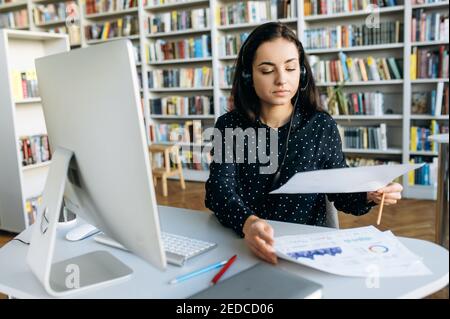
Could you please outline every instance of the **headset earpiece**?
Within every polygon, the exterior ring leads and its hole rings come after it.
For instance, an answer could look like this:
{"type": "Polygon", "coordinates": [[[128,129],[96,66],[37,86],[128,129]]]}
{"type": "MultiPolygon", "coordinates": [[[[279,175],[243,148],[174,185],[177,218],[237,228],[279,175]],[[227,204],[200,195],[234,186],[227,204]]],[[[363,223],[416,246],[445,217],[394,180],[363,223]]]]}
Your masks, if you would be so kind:
{"type": "Polygon", "coordinates": [[[302,91],[306,90],[307,87],[309,82],[308,77],[308,75],[307,70],[304,64],[302,63],[300,67],[300,90],[302,91]]]}
{"type": "Polygon", "coordinates": [[[245,85],[250,86],[252,85],[252,77],[251,73],[247,72],[248,71],[243,71],[241,77],[242,75],[243,80],[245,85]]]}

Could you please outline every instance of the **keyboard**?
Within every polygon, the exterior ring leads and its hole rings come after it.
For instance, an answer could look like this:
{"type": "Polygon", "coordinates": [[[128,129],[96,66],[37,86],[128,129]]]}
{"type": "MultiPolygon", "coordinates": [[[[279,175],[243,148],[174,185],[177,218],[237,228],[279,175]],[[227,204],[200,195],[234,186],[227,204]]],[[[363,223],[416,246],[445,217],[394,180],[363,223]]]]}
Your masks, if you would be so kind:
{"type": "MultiPolygon", "coordinates": [[[[188,237],[162,232],[162,237],[164,249],[166,254],[167,262],[170,264],[178,266],[183,266],[188,260],[212,249],[218,245],[215,243],[209,242],[188,237]]],[[[94,236],[94,240],[102,244],[103,244],[124,250],[128,250],[116,241],[102,233],[94,236]]]]}

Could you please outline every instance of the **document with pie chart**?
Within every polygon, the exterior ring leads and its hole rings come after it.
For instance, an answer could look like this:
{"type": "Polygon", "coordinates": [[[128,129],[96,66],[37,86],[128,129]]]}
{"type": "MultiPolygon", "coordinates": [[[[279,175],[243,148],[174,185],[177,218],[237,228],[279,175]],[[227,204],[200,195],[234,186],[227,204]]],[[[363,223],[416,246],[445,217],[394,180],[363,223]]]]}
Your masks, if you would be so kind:
{"type": "Polygon", "coordinates": [[[390,231],[382,232],[372,226],[308,234],[275,237],[275,250],[279,257],[299,264],[337,275],[359,277],[397,277],[430,275],[430,271],[418,256],[405,247],[390,231]]]}

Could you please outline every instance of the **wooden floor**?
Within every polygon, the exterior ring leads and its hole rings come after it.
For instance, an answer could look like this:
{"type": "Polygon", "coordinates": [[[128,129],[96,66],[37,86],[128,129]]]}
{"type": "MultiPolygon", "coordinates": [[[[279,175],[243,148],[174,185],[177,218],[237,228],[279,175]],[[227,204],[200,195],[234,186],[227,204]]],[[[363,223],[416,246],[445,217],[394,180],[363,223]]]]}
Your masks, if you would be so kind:
{"type": "MultiPolygon", "coordinates": [[[[413,200],[403,199],[397,205],[384,207],[382,223],[379,228],[381,230],[390,230],[396,235],[434,241],[435,201],[413,200]]],[[[159,183],[157,189],[157,198],[158,204],[176,207],[193,209],[208,212],[204,204],[204,198],[205,192],[203,183],[188,182],[184,191],[181,190],[178,183],[174,181],[169,181],[169,197],[163,198],[159,183]]],[[[340,213],[339,217],[341,228],[359,227],[369,225],[375,225],[377,210],[373,209],[369,214],[359,217],[340,213]]],[[[448,287],[428,297],[434,299],[449,298],[448,287]]],[[[13,234],[0,231],[0,247],[12,239],[13,234]]]]}

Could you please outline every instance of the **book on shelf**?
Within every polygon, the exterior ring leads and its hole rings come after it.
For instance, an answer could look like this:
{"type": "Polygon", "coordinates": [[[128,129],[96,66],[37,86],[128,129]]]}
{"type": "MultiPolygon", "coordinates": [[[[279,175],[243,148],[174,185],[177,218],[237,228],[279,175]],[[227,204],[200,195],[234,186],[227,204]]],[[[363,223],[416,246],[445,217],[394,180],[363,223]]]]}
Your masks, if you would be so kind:
{"type": "Polygon", "coordinates": [[[124,10],[133,8],[137,8],[138,4],[138,0],[87,0],[85,5],[86,9],[86,14],[92,14],[105,13],[116,12],[124,10]]]}
{"type": "Polygon", "coordinates": [[[149,17],[148,30],[149,34],[158,33],[163,33],[186,30],[191,30],[204,29],[210,26],[209,16],[210,8],[197,8],[199,9],[183,10],[174,10],[170,12],[160,13],[153,15],[149,17]]]}
{"type": "Polygon", "coordinates": [[[39,97],[36,71],[33,69],[29,70],[22,71],[16,70],[11,70],[11,78],[12,90],[14,101],[20,101],[29,98],[39,97]]]}
{"type": "Polygon", "coordinates": [[[47,135],[36,135],[32,136],[21,137],[19,140],[19,155],[22,166],[26,166],[40,163],[48,161],[51,159],[51,154],[47,135]]]}
{"type": "MultiPolygon", "coordinates": [[[[346,162],[349,167],[373,166],[378,165],[396,165],[400,164],[400,162],[395,160],[381,159],[375,158],[371,158],[352,156],[346,156],[346,162]]],[[[396,182],[401,183],[401,175],[393,180],[393,182],[396,182]]]]}
{"type": "Polygon", "coordinates": [[[443,44],[436,49],[423,48],[413,47],[411,55],[411,59],[410,74],[411,80],[422,79],[432,79],[443,78],[445,79],[449,77],[449,54],[448,47],[446,48],[443,44]]]}
{"type": "MultiPolygon", "coordinates": [[[[211,156],[208,152],[204,152],[196,150],[186,150],[185,147],[180,149],[180,155],[179,153],[181,164],[183,169],[186,169],[200,171],[205,171],[209,170],[209,166],[212,160],[211,156]]],[[[155,165],[160,167],[164,166],[164,155],[159,153],[154,155],[152,159],[155,165]]],[[[172,159],[172,157],[168,157],[170,158],[170,168],[176,168],[176,163],[172,159]]]]}
{"type": "Polygon", "coordinates": [[[151,142],[154,143],[179,143],[200,145],[203,143],[202,128],[202,120],[190,120],[188,121],[173,123],[157,123],[150,125],[150,129],[152,132],[151,137],[152,135],[151,142]]]}
{"type": "Polygon", "coordinates": [[[0,6],[3,5],[15,3],[23,2],[23,0],[0,0],[0,6]]]}
{"type": "Polygon", "coordinates": [[[377,126],[355,127],[338,125],[338,129],[342,140],[343,148],[352,149],[363,149],[384,150],[388,150],[387,139],[387,128],[385,123],[382,123],[377,126]]]}
{"type": "Polygon", "coordinates": [[[430,4],[444,2],[446,2],[446,0],[410,0],[412,1],[412,5],[413,5],[430,4]]]}
{"type": "Polygon", "coordinates": [[[163,69],[158,69],[152,70],[148,72],[149,88],[157,89],[158,88],[195,88],[210,87],[212,84],[212,68],[204,66],[206,67],[194,68],[163,69]]]}
{"type": "Polygon", "coordinates": [[[218,6],[216,10],[216,21],[217,25],[222,26],[237,24],[253,23],[279,19],[294,18],[297,16],[297,1],[285,0],[262,0],[258,1],[246,1],[231,3],[224,3],[218,6]]]}
{"type": "Polygon", "coordinates": [[[219,100],[220,108],[220,114],[218,115],[222,115],[232,110],[233,110],[234,106],[233,98],[231,95],[225,96],[221,95],[219,100]]]}
{"type": "Polygon", "coordinates": [[[219,57],[223,57],[237,55],[240,48],[248,36],[250,32],[241,32],[243,33],[235,34],[226,34],[222,36],[220,36],[218,45],[219,49],[219,57]]]}
{"type": "Polygon", "coordinates": [[[33,225],[37,218],[38,208],[42,203],[42,196],[36,196],[38,197],[34,197],[26,199],[25,204],[25,211],[27,215],[28,225],[28,226],[33,225]]]}
{"type": "Polygon", "coordinates": [[[150,99],[150,109],[152,115],[176,115],[180,116],[199,115],[214,115],[213,102],[213,98],[210,96],[194,96],[190,97],[184,96],[171,96],[167,97],[158,98],[154,99],[150,99]]]}
{"type": "Polygon", "coordinates": [[[426,163],[422,167],[416,170],[410,171],[408,174],[408,184],[412,186],[413,185],[417,185],[432,186],[436,187],[437,185],[438,158],[436,157],[431,158],[427,158],[420,156],[416,156],[410,159],[410,164],[426,163]]]}
{"type": "Polygon", "coordinates": [[[356,157],[346,156],[346,162],[349,167],[371,166],[379,165],[383,165],[400,164],[400,162],[393,160],[378,159],[374,158],[356,157]]]}
{"type": "Polygon", "coordinates": [[[390,107],[397,104],[401,101],[401,93],[366,92],[344,93],[327,86],[327,92],[320,94],[321,105],[332,115],[361,115],[382,116],[386,114],[394,114],[394,110],[390,107]]]}
{"type": "Polygon", "coordinates": [[[147,47],[148,62],[157,61],[163,61],[177,59],[181,59],[204,58],[211,57],[211,36],[206,34],[198,37],[190,37],[186,39],[178,40],[170,40],[158,39],[154,42],[149,44],[147,47]]]}
{"type": "Polygon", "coordinates": [[[444,14],[439,12],[427,12],[422,8],[413,11],[411,21],[411,42],[438,41],[449,41],[449,18],[448,13],[444,14]]]}
{"type": "Polygon", "coordinates": [[[81,33],[80,28],[78,25],[74,24],[73,25],[67,26],[61,26],[48,28],[46,31],[50,33],[64,34],[68,34],[69,38],[70,45],[80,45],[81,43],[81,33]]]}
{"type": "Polygon", "coordinates": [[[384,81],[382,80],[398,80],[403,78],[403,74],[402,70],[403,60],[394,57],[378,58],[374,58],[370,56],[363,58],[348,57],[345,53],[341,52],[338,55],[340,59],[330,60],[320,60],[315,55],[309,56],[310,64],[316,81],[320,83],[335,82],[384,81]]]}
{"type": "Polygon", "coordinates": [[[142,62],[141,58],[140,49],[140,44],[136,43],[132,43],[133,45],[133,50],[135,63],[137,64],[142,62]]]}
{"type": "Polygon", "coordinates": [[[365,10],[369,8],[369,5],[376,5],[376,7],[391,7],[399,5],[397,0],[361,0],[357,1],[349,0],[304,0],[304,16],[321,15],[341,13],[349,13],[349,12],[365,10]]]}
{"type": "Polygon", "coordinates": [[[95,23],[85,26],[85,32],[87,40],[106,40],[112,38],[118,37],[122,37],[134,35],[138,35],[139,30],[138,21],[138,17],[130,15],[125,15],[124,17],[109,21],[99,23],[95,23]]]}
{"type": "Polygon", "coordinates": [[[59,2],[55,3],[45,4],[40,4],[36,5],[33,9],[33,15],[35,24],[39,25],[40,24],[57,21],[64,21],[67,15],[67,5],[70,2],[59,2]]]}
{"type": "Polygon", "coordinates": [[[442,133],[448,133],[448,125],[443,125],[439,124],[436,120],[431,120],[430,127],[416,126],[410,126],[410,151],[421,151],[438,152],[438,146],[436,142],[432,142],[428,140],[429,136],[442,133]]]}
{"type": "Polygon", "coordinates": [[[225,65],[227,66],[220,67],[219,72],[220,86],[223,87],[230,86],[234,83],[233,82],[236,66],[234,65],[225,65]]]}
{"type": "Polygon", "coordinates": [[[397,21],[380,22],[380,26],[377,28],[371,28],[364,24],[339,25],[330,27],[313,28],[305,30],[305,49],[332,49],[384,44],[397,43],[403,42],[403,23],[397,20],[397,21]]]}
{"type": "Polygon", "coordinates": [[[10,29],[19,28],[25,28],[29,26],[28,14],[27,9],[19,9],[14,11],[6,12],[0,12],[0,29],[3,28],[12,28],[10,29]]]}
{"type": "Polygon", "coordinates": [[[444,84],[442,81],[437,84],[437,90],[433,89],[432,91],[424,92],[412,92],[411,99],[411,113],[414,115],[430,115],[434,116],[447,115],[449,114],[449,86],[444,84]]]}

